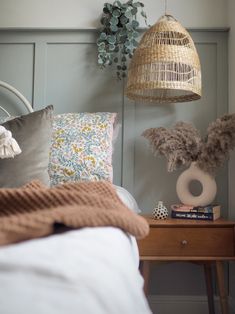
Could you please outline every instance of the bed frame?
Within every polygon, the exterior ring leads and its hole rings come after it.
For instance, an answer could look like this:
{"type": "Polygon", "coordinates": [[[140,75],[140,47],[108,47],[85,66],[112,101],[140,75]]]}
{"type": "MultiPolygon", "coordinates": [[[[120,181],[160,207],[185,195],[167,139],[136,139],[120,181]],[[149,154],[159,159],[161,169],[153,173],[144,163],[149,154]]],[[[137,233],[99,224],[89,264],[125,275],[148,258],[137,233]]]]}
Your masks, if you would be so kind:
{"type": "MultiPolygon", "coordinates": [[[[8,90],[18,97],[22,102],[28,111],[29,113],[34,111],[31,104],[30,103],[25,97],[22,93],[19,92],[16,88],[9,84],[5,82],[1,81],[0,82],[0,86],[7,89],[8,90]]],[[[9,117],[11,116],[9,112],[4,108],[1,106],[0,105],[0,110],[1,110],[9,117]]]]}

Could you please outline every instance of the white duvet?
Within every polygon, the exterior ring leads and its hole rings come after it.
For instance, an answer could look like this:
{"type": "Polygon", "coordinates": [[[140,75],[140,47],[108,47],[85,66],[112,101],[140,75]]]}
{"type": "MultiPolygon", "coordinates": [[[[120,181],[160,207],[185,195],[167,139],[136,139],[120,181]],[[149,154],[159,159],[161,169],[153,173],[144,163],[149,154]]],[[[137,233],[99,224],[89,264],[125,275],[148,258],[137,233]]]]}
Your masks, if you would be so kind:
{"type": "Polygon", "coordinates": [[[151,314],[143,292],[143,280],[138,270],[138,252],[135,239],[118,229],[110,227],[102,227],[100,228],[86,228],[44,238],[28,241],[18,244],[8,246],[0,248],[0,314],[109,314],[151,314]]]}

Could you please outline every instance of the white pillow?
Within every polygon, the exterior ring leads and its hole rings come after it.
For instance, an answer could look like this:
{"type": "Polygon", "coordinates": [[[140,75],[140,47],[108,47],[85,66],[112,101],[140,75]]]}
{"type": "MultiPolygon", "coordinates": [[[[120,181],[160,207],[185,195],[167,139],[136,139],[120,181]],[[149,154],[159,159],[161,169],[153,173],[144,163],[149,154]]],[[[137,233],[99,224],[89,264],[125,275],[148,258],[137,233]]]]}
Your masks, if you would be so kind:
{"type": "Polygon", "coordinates": [[[126,206],[136,213],[140,213],[141,211],[135,199],[125,188],[118,186],[114,185],[114,186],[119,197],[126,206]]]}

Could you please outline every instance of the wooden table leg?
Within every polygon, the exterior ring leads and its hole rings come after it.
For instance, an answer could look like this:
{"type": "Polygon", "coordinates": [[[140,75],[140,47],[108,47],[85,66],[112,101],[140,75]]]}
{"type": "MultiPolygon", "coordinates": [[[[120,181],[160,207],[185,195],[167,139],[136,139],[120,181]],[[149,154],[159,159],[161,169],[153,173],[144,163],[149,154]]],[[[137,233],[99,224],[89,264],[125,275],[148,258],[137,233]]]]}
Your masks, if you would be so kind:
{"type": "Polygon", "coordinates": [[[205,276],[206,283],[207,293],[208,302],[209,314],[215,314],[214,301],[213,289],[212,280],[212,274],[211,263],[203,263],[205,276]]]}
{"type": "Polygon", "coordinates": [[[150,269],[150,261],[140,261],[140,271],[143,277],[144,281],[144,292],[147,297],[148,294],[149,281],[150,269]]]}
{"type": "Polygon", "coordinates": [[[220,299],[221,309],[222,314],[227,314],[229,313],[228,308],[228,303],[227,292],[225,288],[224,273],[223,265],[222,261],[216,261],[216,265],[217,279],[218,286],[220,299]]]}

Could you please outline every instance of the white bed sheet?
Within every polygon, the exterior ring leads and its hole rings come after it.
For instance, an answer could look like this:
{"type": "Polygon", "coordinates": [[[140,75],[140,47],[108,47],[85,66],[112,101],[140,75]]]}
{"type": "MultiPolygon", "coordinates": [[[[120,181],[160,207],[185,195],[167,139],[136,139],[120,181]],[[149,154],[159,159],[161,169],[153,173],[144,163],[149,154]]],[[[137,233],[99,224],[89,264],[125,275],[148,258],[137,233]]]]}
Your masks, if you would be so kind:
{"type": "Polygon", "coordinates": [[[143,292],[143,280],[138,270],[139,261],[136,240],[119,229],[111,227],[102,227],[98,228],[86,228],[44,238],[32,240],[0,248],[0,314],[88,314],[151,314],[150,310],[143,292]]]}

